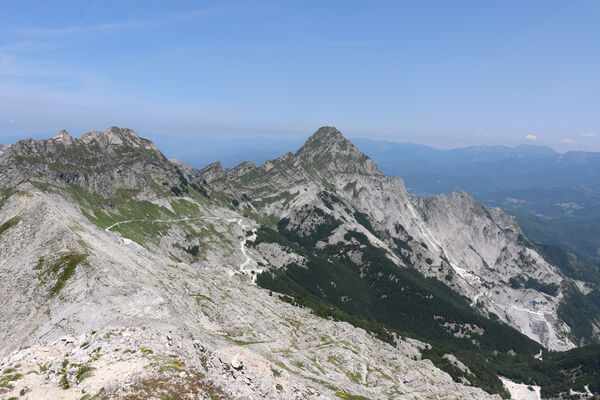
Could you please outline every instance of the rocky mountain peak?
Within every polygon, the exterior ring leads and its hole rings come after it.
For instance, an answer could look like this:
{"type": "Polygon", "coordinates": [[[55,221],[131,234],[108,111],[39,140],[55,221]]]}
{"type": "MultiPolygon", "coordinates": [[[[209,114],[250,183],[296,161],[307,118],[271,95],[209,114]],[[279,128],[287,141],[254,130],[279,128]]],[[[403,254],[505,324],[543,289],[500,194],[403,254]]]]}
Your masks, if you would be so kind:
{"type": "Polygon", "coordinates": [[[149,148],[155,151],[159,151],[150,140],[142,138],[133,130],[126,128],[121,128],[113,126],[103,132],[97,131],[90,131],[81,136],[80,141],[85,144],[89,144],[95,141],[100,147],[105,148],[113,146],[121,146],[149,148]]]}
{"type": "Polygon", "coordinates": [[[73,141],[73,137],[65,130],[61,130],[58,134],[54,136],[53,140],[57,142],[62,143],[66,145],[71,144],[73,141]]]}
{"type": "Polygon", "coordinates": [[[112,127],[103,132],[90,131],[75,139],[65,129],[52,138],[43,140],[23,140],[16,143],[4,152],[0,166],[0,188],[4,185],[13,186],[19,182],[33,181],[61,185],[75,185],[111,197],[118,188],[135,189],[150,196],[154,195],[151,183],[159,182],[167,192],[173,187],[183,187],[178,192],[184,192],[187,182],[178,167],[171,163],[150,140],[139,136],[131,129],[112,127]]]}
{"type": "Polygon", "coordinates": [[[339,130],[334,127],[325,126],[318,129],[297,152],[296,156],[300,158],[302,162],[309,165],[320,173],[326,175],[341,173],[357,173],[363,175],[384,175],[377,166],[368,156],[361,152],[347,139],[342,134],[339,130]]]}
{"type": "Polygon", "coordinates": [[[208,165],[201,169],[198,175],[201,179],[210,182],[223,176],[225,172],[220,162],[216,161],[208,165]]]}
{"type": "Polygon", "coordinates": [[[321,127],[310,136],[303,147],[313,147],[317,148],[323,145],[332,144],[339,142],[347,142],[347,140],[337,128],[328,126],[321,127]]]}

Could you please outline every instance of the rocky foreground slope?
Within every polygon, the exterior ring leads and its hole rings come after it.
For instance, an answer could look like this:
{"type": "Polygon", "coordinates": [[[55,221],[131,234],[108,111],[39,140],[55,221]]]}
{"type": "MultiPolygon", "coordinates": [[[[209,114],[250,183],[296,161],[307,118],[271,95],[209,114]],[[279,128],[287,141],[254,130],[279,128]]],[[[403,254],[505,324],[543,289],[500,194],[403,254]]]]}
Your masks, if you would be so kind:
{"type": "Polygon", "coordinates": [[[47,398],[176,398],[271,399],[492,398],[504,393],[500,381],[486,382],[457,356],[440,350],[438,339],[449,337],[499,354],[492,342],[496,329],[512,341],[499,347],[501,358],[522,347],[524,359],[533,360],[541,346],[494,320],[505,322],[547,347],[559,349],[574,347],[570,326],[558,315],[559,306],[571,288],[593,291],[592,283],[573,282],[526,241],[517,225],[499,210],[487,210],[464,193],[425,199],[408,195],[400,179],[384,177],[375,164],[332,128],[320,128],[296,154],[287,154],[260,167],[249,162],[227,171],[217,164],[184,173],[151,143],[129,130],[111,128],[105,132],[90,132],[75,140],[64,131],[51,140],[17,142],[0,155],[0,397],[47,398]],[[426,321],[432,333],[433,348],[414,332],[380,324],[380,315],[373,314],[370,324],[352,312],[370,308],[389,310],[389,321],[426,321]],[[404,293],[427,311],[401,310],[386,301],[404,293]],[[321,274],[342,264],[357,269],[338,275],[321,274]],[[299,279],[306,270],[314,274],[314,286],[299,279]],[[352,287],[373,296],[367,306],[352,287]],[[420,273],[440,280],[427,280],[420,273]]]}

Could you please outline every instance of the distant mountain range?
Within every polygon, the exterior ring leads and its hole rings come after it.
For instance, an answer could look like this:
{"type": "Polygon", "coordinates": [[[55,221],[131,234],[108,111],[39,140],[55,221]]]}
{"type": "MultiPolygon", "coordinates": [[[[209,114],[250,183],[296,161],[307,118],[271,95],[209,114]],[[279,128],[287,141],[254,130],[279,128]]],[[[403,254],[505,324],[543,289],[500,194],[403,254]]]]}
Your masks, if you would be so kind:
{"type": "Polygon", "coordinates": [[[354,140],[381,168],[388,175],[402,177],[409,191],[423,196],[464,190],[486,205],[500,207],[514,216],[528,236],[539,242],[560,246],[588,260],[597,260],[600,256],[600,153],[577,151],[559,153],[547,147],[526,145],[514,147],[496,146],[477,146],[448,150],[440,150],[421,145],[375,141],[366,139],[354,140]]]}
{"type": "MultiPolygon", "coordinates": [[[[600,166],[600,153],[595,153],[576,151],[565,153],[558,153],[548,147],[525,145],[515,147],[495,146],[478,146],[461,148],[450,150],[440,150],[421,145],[375,141],[366,139],[358,139],[354,141],[378,163],[386,174],[402,177],[411,190],[421,195],[428,195],[451,192],[458,189],[465,190],[476,196],[488,196],[484,200],[493,201],[500,195],[506,197],[507,192],[530,189],[534,187],[548,189],[559,187],[565,187],[587,191],[600,191],[600,176],[597,171],[600,166]]],[[[557,206],[556,215],[563,215],[565,207],[557,206]]],[[[554,216],[550,212],[546,216],[554,216]]]]}

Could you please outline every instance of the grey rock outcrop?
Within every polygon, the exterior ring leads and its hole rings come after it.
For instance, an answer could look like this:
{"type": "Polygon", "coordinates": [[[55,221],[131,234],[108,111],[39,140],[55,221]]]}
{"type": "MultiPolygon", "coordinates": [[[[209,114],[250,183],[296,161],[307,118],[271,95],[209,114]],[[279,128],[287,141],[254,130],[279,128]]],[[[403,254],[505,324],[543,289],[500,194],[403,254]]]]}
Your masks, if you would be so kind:
{"type": "Polygon", "coordinates": [[[133,189],[139,191],[141,196],[156,197],[156,186],[168,192],[172,186],[184,188],[187,182],[177,167],[170,163],[151,141],[140,137],[132,130],[112,127],[104,132],[92,131],[84,134],[79,138],[74,138],[65,131],[59,132],[54,138],[38,141],[31,139],[19,141],[8,148],[0,158],[0,187],[13,187],[24,182],[38,182],[62,186],[75,185],[106,196],[113,196],[118,189],[133,189]]]}
{"type": "Polygon", "coordinates": [[[173,158],[175,159],[170,159],[169,161],[179,168],[189,181],[199,176],[200,172],[200,171],[189,164],[177,158],[173,158]]]}

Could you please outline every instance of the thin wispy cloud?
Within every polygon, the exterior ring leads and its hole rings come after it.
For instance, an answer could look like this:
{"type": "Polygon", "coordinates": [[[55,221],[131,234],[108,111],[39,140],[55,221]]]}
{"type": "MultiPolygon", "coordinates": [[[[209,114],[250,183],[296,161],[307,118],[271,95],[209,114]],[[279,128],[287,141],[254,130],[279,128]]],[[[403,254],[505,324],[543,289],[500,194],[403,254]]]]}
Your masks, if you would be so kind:
{"type": "Polygon", "coordinates": [[[596,133],[588,132],[586,133],[582,133],[579,135],[580,137],[589,138],[593,139],[597,137],[597,135],[596,133]]]}
{"type": "Polygon", "coordinates": [[[56,35],[63,35],[76,33],[81,31],[82,27],[80,26],[69,26],[67,27],[47,28],[37,27],[21,29],[16,33],[26,36],[35,37],[43,36],[56,35]]]}
{"type": "Polygon", "coordinates": [[[324,43],[325,46],[338,47],[362,47],[371,46],[375,44],[375,42],[369,41],[332,41],[324,43]]]}
{"type": "Polygon", "coordinates": [[[526,140],[535,141],[537,140],[537,136],[535,135],[529,134],[528,133],[525,137],[526,140]]]}
{"type": "Polygon", "coordinates": [[[140,21],[133,20],[124,22],[116,23],[111,23],[95,25],[90,28],[91,30],[100,31],[111,31],[127,29],[136,28],[141,28],[150,26],[154,23],[147,21],[140,21]]]}
{"type": "Polygon", "coordinates": [[[561,140],[560,139],[560,143],[567,144],[572,144],[577,143],[577,142],[569,138],[565,138],[561,140]]]}
{"type": "Polygon", "coordinates": [[[137,19],[90,25],[76,25],[52,28],[38,27],[19,29],[17,33],[25,36],[34,37],[40,37],[68,35],[87,32],[108,32],[122,30],[153,27],[161,25],[176,23],[208,15],[214,12],[208,9],[201,10],[194,10],[183,12],[169,13],[159,18],[151,19],[137,19]]]}
{"type": "Polygon", "coordinates": [[[21,41],[8,45],[0,46],[0,54],[13,53],[22,53],[39,51],[40,50],[50,48],[51,46],[50,44],[45,42],[29,41],[21,41]]]}

